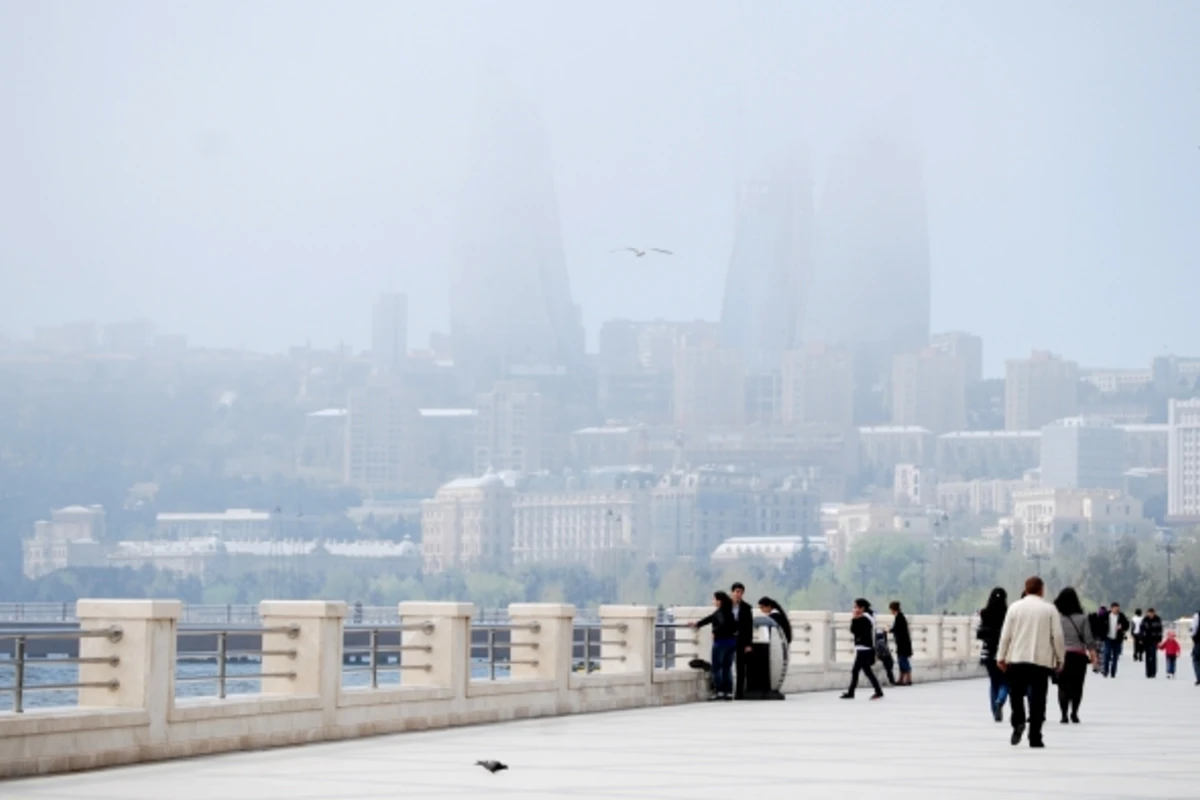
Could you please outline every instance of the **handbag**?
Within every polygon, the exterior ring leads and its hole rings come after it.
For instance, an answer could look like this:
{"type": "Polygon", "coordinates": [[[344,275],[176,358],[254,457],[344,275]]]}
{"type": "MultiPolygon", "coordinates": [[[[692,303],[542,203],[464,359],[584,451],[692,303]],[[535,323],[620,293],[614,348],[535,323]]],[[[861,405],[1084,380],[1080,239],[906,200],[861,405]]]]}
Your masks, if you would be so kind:
{"type": "Polygon", "coordinates": [[[1079,626],[1072,618],[1068,617],[1068,621],[1076,631],[1079,638],[1084,644],[1090,665],[1093,666],[1098,662],[1098,657],[1094,648],[1089,648],[1085,645],[1087,640],[1084,636],[1079,626]]]}

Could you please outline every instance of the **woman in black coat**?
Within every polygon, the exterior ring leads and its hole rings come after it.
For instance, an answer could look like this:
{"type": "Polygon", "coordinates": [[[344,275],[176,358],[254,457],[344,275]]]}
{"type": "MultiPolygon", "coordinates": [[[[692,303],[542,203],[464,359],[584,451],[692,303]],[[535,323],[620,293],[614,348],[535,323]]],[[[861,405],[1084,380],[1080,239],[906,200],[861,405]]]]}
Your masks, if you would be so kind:
{"type": "Polygon", "coordinates": [[[842,695],[842,699],[854,699],[860,672],[864,672],[875,690],[871,700],[881,699],[883,695],[880,683],[871,668],[875,661],[875,618],[869,603],[865,598],[857,598],[854,604],[853,615],[850,628],[853,639],[855,658],[852,669],[851,682],[847,692],[842,695]]]}
{"type": "Polygon", "coordinates": [[[689,623],[691,627],[697,628],[712,624],[712,647],[711,664],[713,689],[712,700],[731,700],[733,695],[732,669],[737,647],[738,625],[733,613],[733,602],[731,597],[723,591],[715,591],[713,597],[714,612],[701,620],[689,623]]]}
{"type": "Polygon", "coordinates": [[[897,601],[892,601],[889,607],[894,616],[892,628],[892,634],[900,674],[898,685],[912,685],[912,674],[911,659],[913,655],[913,649],[911,635],[906,617],[901,610],[901,604],[897,601]]]}
{"type": "Polygon", "coordinates": [[[980,624],[975,636],[982,643],[980,661],[987,670],[989,678],[989,696],[992,713],[995,720],[999,722],[1003,721],[1003,708],[1008,696],[1008,688],[1004,673],[997,665],[996,656],[1007,611],[1007,594],[1003,588],[997,587],[992,590],[985,607],[980,613],[980,624]]]}

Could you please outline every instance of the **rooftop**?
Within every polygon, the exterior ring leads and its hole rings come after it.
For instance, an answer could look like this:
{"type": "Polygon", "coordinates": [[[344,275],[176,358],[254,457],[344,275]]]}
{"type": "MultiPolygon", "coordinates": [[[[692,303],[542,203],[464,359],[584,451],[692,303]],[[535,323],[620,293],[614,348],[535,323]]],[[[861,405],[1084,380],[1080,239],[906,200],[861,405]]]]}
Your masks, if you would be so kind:
{"type": "Polygon", "coordinates": [[[1119,679],[1104,681],[1088,676],[1079,726],[1047,723],[1045,752],[1009,745],[1009,726],[995,724],[988,715],[984,680],[951,681],[888,691],[882,702],[840,701],[837,692],[791,695],[784,702],[704,703],[416,732],[340,742],[199,758],[8,782],[4,786],[13,797],[208,800],[215,797],[327,799],[420,797],[461,800],[484,797],[531,798],[693,800],[698,797],[815,798],[869,797],[873,800],[950,798],[969,800],[1008,797],[1049,798],[1175,798],[1196,796],[1196,774],[1192,756],[1200,747],[1200,726],[1192,725],[1198,694],[1183,663],[1179,681],[1145,680],[1128,659],[1119,679]],[[490,757],[507,763],[511,770],[493,776],[473,763],[490,757]],[[735,769],[714,769],[714,745],[735,769]]]}

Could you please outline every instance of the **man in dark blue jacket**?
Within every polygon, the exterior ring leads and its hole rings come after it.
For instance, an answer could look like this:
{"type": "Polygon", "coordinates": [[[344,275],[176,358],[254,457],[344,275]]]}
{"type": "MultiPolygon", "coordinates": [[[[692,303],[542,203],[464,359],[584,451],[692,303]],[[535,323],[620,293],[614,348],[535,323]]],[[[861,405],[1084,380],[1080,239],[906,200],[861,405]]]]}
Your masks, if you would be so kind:
{"type": "Polygon", "coordinates": [[[749,604],[744,601],[745,587],[741,582],[735,582],[731,588],[731,597],[733,601],[733,611],[737,627],[737,647],[735,663],[736,676],[735,693],[735,699],[744,699],[744,694],[746,682],[746,657],[751,652],[754,632],[753,609],[749,604]]]}

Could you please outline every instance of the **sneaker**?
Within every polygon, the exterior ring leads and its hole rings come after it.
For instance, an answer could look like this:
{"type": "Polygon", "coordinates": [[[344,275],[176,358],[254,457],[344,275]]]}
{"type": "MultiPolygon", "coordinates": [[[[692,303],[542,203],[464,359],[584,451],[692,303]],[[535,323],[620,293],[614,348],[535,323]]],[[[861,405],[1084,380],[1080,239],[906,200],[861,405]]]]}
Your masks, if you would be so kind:
{"type": "Polygon", "coordinates": [[[854,694],[847,692],[840,696],[840,699],[846,700],[849,699],[854,699],[854,694]]]}
{"type": "Polygon", "coordinates": [[[1080,724],[1080,719],[1077,713],[1072,713],[1070,717],[1071,723],[1076,724],[1080,724]]]}
{"type": "Polygon", "coordinates": [[[1025,724],[1014,726],[1011,738],[1011,744],[1014,746],[1019,745],[1024,734],[1025,728],[1025,724]]]}
{"type": "Polygon", "coordinates": [[[878,700],[883,698],[884,696],[882,692],[873,694],[870,700],[878,700]]]}
{"type": "Polygon", "coordinates": [[[1044,744],[1043,740],[1039,738],[1035,739],[1031,737],[1028,745],[1032,748],[1044,748],[1044,744]]]}

